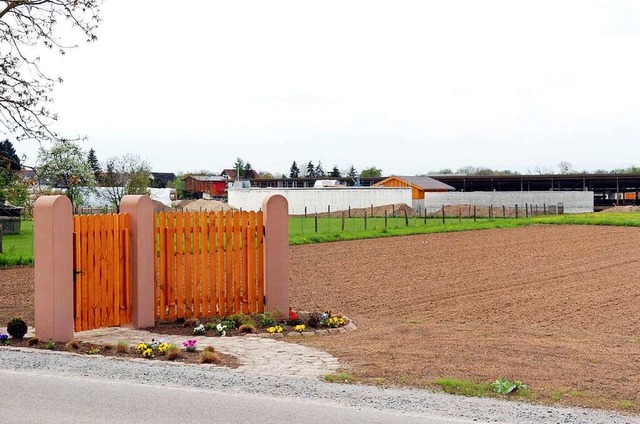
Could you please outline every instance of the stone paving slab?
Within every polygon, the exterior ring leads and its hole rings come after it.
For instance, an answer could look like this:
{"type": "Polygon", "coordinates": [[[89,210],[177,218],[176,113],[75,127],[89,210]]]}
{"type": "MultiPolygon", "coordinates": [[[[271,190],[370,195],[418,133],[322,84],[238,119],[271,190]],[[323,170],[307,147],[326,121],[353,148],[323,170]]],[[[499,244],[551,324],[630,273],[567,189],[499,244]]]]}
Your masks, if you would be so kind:
{"type": "Polygon", "coordinates": [[[180,336],[153,333],[146,331],[120,327],[112,327],[80,332],[73,334],[75,339],[82,342],[101,344],[109,343],[116,344],[119,340],[124,340],[133,345],[143,342],[149,342],[153,339],[163,339],[167,342],[173,342],[179,346],[187,339],[196,339],[198,348],[202,349],[206,346],[213,346],[217,351],[237,357],[240,365],[235,371],[263,375],[281,375],[307,377],[319,377],[336,372],[339,368],[338,360],[330,354],[323,351],[305,346],[272,339],[253,336],[232,337],[180,336]]]}

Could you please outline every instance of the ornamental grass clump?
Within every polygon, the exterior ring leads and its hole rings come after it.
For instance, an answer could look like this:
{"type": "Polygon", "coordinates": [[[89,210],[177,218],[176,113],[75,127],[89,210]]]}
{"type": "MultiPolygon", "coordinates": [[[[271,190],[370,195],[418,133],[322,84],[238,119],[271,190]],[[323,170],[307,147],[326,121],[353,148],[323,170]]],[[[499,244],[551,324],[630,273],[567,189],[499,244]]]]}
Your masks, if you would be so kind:
{"type": "Polygon", "coordinates": [[[73,339],[66,343],[65,348],[66,351],[76,351],[80,349],[80,343],[74,339],[73,339]]]}
{"type": "Polygon", "coordinates": [[[181,353],[181,349],[175,344],[174,343],[170,343],[167,348],[166,353],[165,351],[165,356],[168,360],[172,360],[172,361],[180,357],[181,353]]]}
{"type": "Polygon", "coordinates": [[[220,359],[217,353],[209,351],[203,351],[198,358],[198,363],[203,364],[212,364],[219,363],[220,359]]]}
{"type": "Polygon", "coordinates": [[[123,340],[119,340],[117,343],[116,347],[116,351],[120,353],[125,353],[128,351],[129,347],[129,345],[127,341],[123,340]]]}
{"type": "Polygon", "coordinates": [[[240,333],[254,333],[256,329],[254,325],[250,324],[243,324],[238,329],[240,333]]]}

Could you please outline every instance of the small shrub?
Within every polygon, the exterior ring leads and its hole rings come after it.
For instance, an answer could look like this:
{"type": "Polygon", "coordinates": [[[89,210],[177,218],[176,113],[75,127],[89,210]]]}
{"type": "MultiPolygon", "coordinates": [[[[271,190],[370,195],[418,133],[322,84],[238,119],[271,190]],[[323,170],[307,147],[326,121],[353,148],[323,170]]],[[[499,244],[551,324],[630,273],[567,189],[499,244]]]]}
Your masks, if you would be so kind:
{"type": "Polygon", "coordinates": [[[173,343],[170,343],[166,351],[165,355],[168,360],[174,360],[181,356],[181,350],[178,346],[173,343]]]}
{"type": "Polygon", "coordinates": [[[22,339],[27,332],[28,329],[26,323],[22,319],[18,318],[13,318],[7,325],[7,330],[8,334],[12,337],[16,339],[22,339]]]}
{"type": "Polygon", "coordinates": [[[312,312],[314,313],[310,313],[306,321],[307,326],[311,327],[312,328],[316,328],[320,327],[321,323],[321,314],[317,312],[312,312]]]}
{"type": "Polygon", "coordinates": [[[75,340],[73,339],[68,342],[67,342],[65,346],[65,350],[70,351],[76,351],[80,348],[80,344],[75,340]]]}
{"type": "Polygon", "coordinates": [[[116,347],[116,351],[120,353],[124,353],[128,352],[129,345],[127,341],[121,340],[120,339],[117,343],[116,347]]]}
{"type": "Polygon", "coordinates": [[[228,316],[226,320],[229,321],[230,325],[229,328],[233,328],[235,329],[239,328],[242,324],[244,324],[247,318],[244,314],[240,313],[236,313],[229,316],[228,316]]]}
{"type": "Polygon", "coordinates": [[[275,326],[276,322],[275,317],[272,313],[268,312],[265,312],[261,314],[256,314],[254,317],[255,322],[257,323],[259,327],[264,328],[272,327],[275,326]]]}
{"type": "Polygon", "coordinates": [[[220,359],[217,353],[214,352],[204,351],[199,355],[198,362],[201,364],[206,364],[219,363],[220,359]]]}
{"type": "Polygon", "coordinates": [[[95,355],[100,353],[100,348],[96,346],[92,346],[88,351],[88,354],[91,355],[95,355]]]}
{"type": "Polygon", "coordinates": [[[46,349],[53,350],[55,349],[55,343],[52,341],[48,341],[46,345],[46,349]]]}
{"type": "Polygon", "coordinates": [[[27,343],[29,347],[31,347],[35,346],[39,343],[39,339],[35,337],[28,339],[28,341],[27,343]]]}
{"type": "Polygon", "coordinates": [[[212,346],[207,346],[203,348],[203,352],[215,352],[215,348],[212,346]]]}
{"type": "Polygon", "coordinates": [[[212,331],[216,329],[216,327],[217,323],[215,322],[204,323],[204,328],[208,331],[212,331]]]}
{"type": "Polygon", "coordinates": [[[495,393],[506,395],[514,392],[518,390],[523,390],[529,388],[525,384],[520,381],[509,382],[509,380],[498,378],[495,382],[490,385],[495,393]]]}
{"type": "Polygon", "coordinates": [[[239,327],[239,332],[242,333],[254,333],[255,331],[256,330],[254,325],[250,324],[244,324],[239,327]]]}

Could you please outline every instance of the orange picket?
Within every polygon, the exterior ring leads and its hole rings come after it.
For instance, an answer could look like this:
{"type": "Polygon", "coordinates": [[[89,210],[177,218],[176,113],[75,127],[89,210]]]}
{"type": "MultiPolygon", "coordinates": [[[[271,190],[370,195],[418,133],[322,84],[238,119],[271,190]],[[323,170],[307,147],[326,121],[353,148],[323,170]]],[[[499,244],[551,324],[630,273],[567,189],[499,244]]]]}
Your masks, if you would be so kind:
{"type": "Polygon", "coordinates": [[[160,220],[159,224],[160,246],[160,266],[159,293],[158,291],[159,299],[159,319],[166,319],[166,297],[167,265],[166,261],[167,261],[166,247],[167,243],[166,236],[166,215],[162,211],[159,215],[160,220]]]}
{"type": "Polygon", "coordinates": [[[80,223],[79,233],[80,237],[80,256],[82,260],[80,265],[81,289],[79,296],[80,298],[80,321],[79,328],[84,328],[88,326],[88,318],[89,310],[88,306],[89,286],[88,282],[89,280],[89,237],[87,225],[87,216],[80,216],[80,223]]]}
{"type": "Polygon", "coordinates": [[[177,301],[176,299],[177,307],[177,318],[184,318],[185,314],[184,283],[184,231],[183,224],[184,216],[180,211],[175,214],[176,222],[176,267],[177,301]]]}
{"type": "Polygon", "coordinates": [[[233,312],[236,313],[240,312],[241,304],[241,241],[240,220],[241,212],[234,212],[234,241],[233,245],[234,257],[234,267],[233,289],[234,297],[233,312]]]}
{"type": "Polygon", "coordinates": [[[224,271],[225,269],[224,265],[225,261],[224,239],[225,221],[223,211],[216,212],[217,230],[216,244],[218,265],[217,270],[217,288],[218,292],[217,307],[217,313],[221,316],[226,315],[225,298],[226,294],[224,281],[225,275],[224,271]]]}
{"type": "Polygon", "coordinates": [[[194,212],[193,215],[193,284],[193,317],[200,317],[200,309],[201,281],[199,264],[200,262],[200,228],[198,224],[201,213],[199,212],[194,212]]]}
{"type": "Polygon", "coordinates": [[[193,315],[193,294],[192,263],[193,265],[192,256],[192,237],[193,235],[191,229],[191,214],[185,211],[184,216],[185,249],[185,317],[187,318],[193,315]]]}
{"type": "Polygon", "coordinates": [[[257,290],[258,304],[258,313],[264,313],[264,301],[265,297],[264,288],[264,256],[263,243],[264,231],[263,212],[259,211],[257,214],[257,244],[256,248],[257,254],[257,267],[256,267],[258,275],[257,282],[258,292],[257,290]]]}
{"type": "Polygon", "coordinates": [[[169,212],[166,216],[167,220],[166,230],[167,234],[166,236],[167,266],[167,293],[168,319],[173,320],[176,316],[175,283],[175,242],[174,238],[175,230],[175,221],[173,212],[169,212]]]}
{"type": "Polygon", "coordinates": [[[210,212],[209,215],[208,240],[209,238],[209,283],[208,302],[210,310],[210,315],[215,315],[217,312],[216,303],[217,305],[216,282],[216,274],[217,270],[216,263],[216,257],[215,255],[217,247],[216,238],[216,216],[215,212],[210,212]]]}
{"type": "Polygon", "coordinates": [[[209,212],[205,212],[201,213],[200,220],[200,232],[202,240],[201,245],[202,245],[201,256],[201,295],[200,293],[201,303],[200,307],[201,311],[201,316],[209,316],[208,294],[209,290],[209,276],[207,263],[208,259],[208,238],[207,223],[209,212]]]}
{"type": "Polygon", "coordinates": [[[246,251],[247,263],[247,287],[248,309],[248,313],[257,312],[256,304],[255,265],[256,264],[255,257],[255,212],[251,211],[248,215],[248,222],[246,251]]]}

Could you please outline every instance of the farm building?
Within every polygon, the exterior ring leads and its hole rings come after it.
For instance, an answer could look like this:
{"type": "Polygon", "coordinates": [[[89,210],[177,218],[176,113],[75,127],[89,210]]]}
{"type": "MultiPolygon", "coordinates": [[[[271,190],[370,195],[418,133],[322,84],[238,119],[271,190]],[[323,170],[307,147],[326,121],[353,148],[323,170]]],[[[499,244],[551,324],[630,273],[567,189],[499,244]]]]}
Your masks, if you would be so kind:
{"type": "Polygon", "coordinates": [[[223,176],[199,175],[193,175],[183,178],[183,190],[185,198],[202,198],[207,199],[224,197],[226,192],[227,182],[227,178],[223,176]]]}
{"type": "Polygon", "coordinates": [[[415,203],[416,200],[423,200],[425,197],[425,192],[447,192],[452,191],[456,188],[426,176],[397,176],[393,175],[378,182],[372,185],[375,187],[401,187],[405,188],[410,187],[412,190],[412,199],[415,203]]]}
{"type": "Polygon", "coordinates": [[[150,172],[148,176],[150,182],[150,186],[156,188],[165,188],[171,183],[175,180],[176,176],[174,173],[150,172]]]}
{"type": "MultiPolygon", "coordinates": [[[[235,169],[224,169],[221,174],[221,176],[228,178],[230,180],[235,180],[237,177],[237,170],[235,169]]],[[[253,179],[260,178],[260,174],[256,171],[255,170],[251,170],[252,175],[249,176],[250,179],[253,179]]]]}

